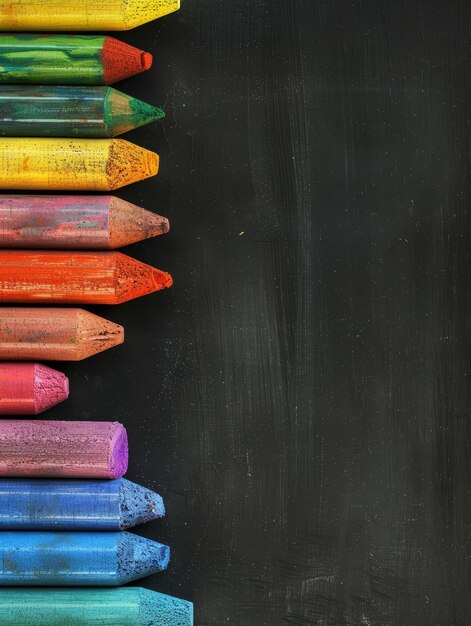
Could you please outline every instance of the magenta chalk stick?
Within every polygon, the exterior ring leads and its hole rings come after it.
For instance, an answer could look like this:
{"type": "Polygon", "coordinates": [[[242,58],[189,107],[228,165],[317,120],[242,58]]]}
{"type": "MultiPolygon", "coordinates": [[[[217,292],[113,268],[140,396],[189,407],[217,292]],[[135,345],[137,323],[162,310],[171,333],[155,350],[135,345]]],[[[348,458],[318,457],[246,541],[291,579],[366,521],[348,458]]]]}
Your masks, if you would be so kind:
{"type": "Polygon", "coordinates": [[[127,470],[128,460],[128,443],[126,430],[123,425],[113,422],[16,420],[0,420],[0,476],[22,477],[91,478],[116,479],[124,475],[127,470]]]}
{"type": "Polygon", "coordinates": [[[0,415],[36,415],[64,401],[69,396],[69,382],[67,377],[62,373],[40,364],[30,363],[0,363],[0,415]]]}

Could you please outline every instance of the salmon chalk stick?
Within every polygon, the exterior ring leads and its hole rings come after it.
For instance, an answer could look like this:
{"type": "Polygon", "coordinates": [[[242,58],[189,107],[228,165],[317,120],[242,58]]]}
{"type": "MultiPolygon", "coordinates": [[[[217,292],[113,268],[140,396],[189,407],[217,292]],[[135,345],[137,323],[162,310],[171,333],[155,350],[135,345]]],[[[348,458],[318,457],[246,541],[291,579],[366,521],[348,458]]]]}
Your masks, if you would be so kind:
{"type": "Polygon", "coordinates": [[[122,477],[127,472],[128,460],[128,442],[126,430],[123,425],[116,422],[20,420],[5,420],[0,420],[0,476],[22,477],[75,478],[94,478],[113,479],[122,477]]]}
{"type": "Polygon", "coordinates": [[[72,253],[55,251],[40,252],[3,250],[0,254],[0,302],[21,303],[118,304],[171,286],[173,282],[171,276],[167,273],[140,262],[119,252],[76,252],[72,253]]]}
{"type": "Polygon", "coordinates": [[[0,307],[0,360],[31,361],[39,360],[54,361],[79,361],[123,343],[124,339],[124,330],[121,326],[82,309],[73,308],[7,307],[0,307]]]}
{"type": "Polygon", "coordinates": [[[69,394],[69,382],[67,377],[62,373],[41,364],[27,363],[0,363],[0,415],[36,415],[66,400],[69,394]]]}
{"type": "Polygon", "coordinates": [[[104,195],[81,196],[51,195],[4,195],[0,196],[0,247],[11,248],[104,250],[117,248],[169,232],[169,223],[168,219],[114,196],[104,195]]]}

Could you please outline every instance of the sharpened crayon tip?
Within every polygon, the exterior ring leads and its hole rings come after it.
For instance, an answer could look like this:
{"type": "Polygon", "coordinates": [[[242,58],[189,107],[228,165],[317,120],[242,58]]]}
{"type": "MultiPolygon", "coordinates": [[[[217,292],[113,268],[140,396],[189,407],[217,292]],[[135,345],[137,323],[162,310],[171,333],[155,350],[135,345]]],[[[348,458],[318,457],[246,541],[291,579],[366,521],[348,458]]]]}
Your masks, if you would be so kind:
{"type": "Polygon", "coordinates": [[[173,285],[173,280],[172,276],[168,273],[160,271],[161,270],[153,269],[153,275],[154,281],[156,285],[156,289],[160,289],[169,288],[173,285]]]}
{"type": "MultiPolygon", "coordinates": [[[[170,230],[170,223],[168,219],[160,216],[156,216],[156,217],[160,217],[160,222],[158,226],[159,229],[161,234],[165,234],[169,232],[170,230]]],[[[156,226],[156,231],[157,229],[157,224],[156,226]]]]}
{"type": "Polygon", "coordinates": [[[67,399],[69,395],[69,379],[62,373],[40,364],[35,364],[34,367],[35,413],[38,414],[54,406],[67,399]]]}
{"type": "Polygon", "coordinates": [[[136,48],[113,37],[105,37],[101,60],[103,64],[103,76],[105,84],[113,84],[124,79],[148,70],[152,65],[153,59],[152,54],[136,48]]]}
{"type": "Polygon", "coordinates": [[[135,298],[150,294],[171,286],[173,283],[172,277],[166,272],[150,266],[119,252],[115,252],[116,258],[116,297],[115,304],[122,303],[135,298]]]}
{"type": "Polygon", "coordinates": [[[135,128],[164,118],[165,114],[163,110],[147,103],[136,98],[132,98],[129,103],[130,108],[132,112],[132,117],[135,128]]]}
{"type": "Polygon", "coordinates": [[[170,559],[170,548],[163,544],[126,532],[120,532],[117,538],[118,554],[118,579],[120,584],[124,584],[140,578],[152,575],[166,569],[170,559]]]}
{"type": "Polygon", "coordinates": [[[164,217],[142,208],[116,197],[111,197],[109,215],[109,227],[110,231],[109,246],[112,250],[118,248],[152,237],[167,233],[170,227],[168,219],[164,217]]]}
{"type": "Polygon", "coordinates": [[[109,87],[107,91],[104,106],[104,120],[107,137],[115,137],[129,131],[165,117],[165,112],[161,109],[109,87]]]}
{"type": "Polygon", "coordinates": [[[153,61],[153,56],[151,53],[147,52],[143,52],[141,56],[141,62],[143,71],[147,71],[148,70],[152,67],[153,61]]]}
{"type": "Polygon", "coordinates": [[[77,309],[77,340],[76,344],[77,360],[82,360],[96,354],[124,343],[124,328],[119,325],[81,309],[77,309]]]}
{"type": "MultiPolygon", "coordinates": [[[[109,142],[109,154],[106,171],[108,190],[114,190],[119,188],[145,179],[157,175],[159,168],[159,158],[158,154],[140,147],[122,139],[103,140],[109,142]]],[[[99,140],[89,140],[94,142],[99,140]]]]}
{"type": "Polygon", "coordinates": [[[180,9],[180,0],[153,0],[153,2],[144,2],[137,0],[128,0],[124,7],[124,18],[126,25],[125,29],[131,29],[167,15],[180,9]]]}
{"type": "Polygon", "coordinates": [[[159,156],[155,153],[148,151],[147,158],[148,172],[148,176],[151,177],[157,175],[157,174],[159,170],[159,156]]]}
{"type": "Polygon", "coordinates": [[[180,626],[193,626],[193,604],[190,602],[142,588],[138,588],[140,612],[140,617],[139,626],[157,625],[180,626]]]}
{"type": "Polygon", "coordinates": [[[140,485],[131,482],[122,478],[120,486],[120,507],[121,517],[120,528],[123,530],[157,519],[165,515],[165,509],[162,497],[158,494],[140,485]]]}

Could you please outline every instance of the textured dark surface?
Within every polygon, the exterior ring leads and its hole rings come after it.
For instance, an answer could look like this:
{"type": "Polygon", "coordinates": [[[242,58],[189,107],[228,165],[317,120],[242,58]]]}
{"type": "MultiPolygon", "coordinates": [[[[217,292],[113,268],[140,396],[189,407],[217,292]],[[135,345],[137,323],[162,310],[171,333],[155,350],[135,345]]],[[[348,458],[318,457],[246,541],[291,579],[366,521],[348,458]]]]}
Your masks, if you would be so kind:
{"type": "Polygon", "coordinates": [[[152,71],[118,85],[119,89],[167,109],[166,121],[125,136],[162,154],[161,175],[120,192],[121,196],[171,218],[171,234],[125,249],[130,254],[173,273],[174,288],[115,308],[99,307],[94,311],[126,326],[127,343],[93,359],[62,368],[71,378],[71,399],[47,415],[88,419],[121,419],[130,430],[130,477],[164,495],[168,516],[138,531],[172,546],[170,570],[147,581],[152,588],[195,600],[197,626],[351,626],[467,626],[470,622],[471,453],[469,336],[470,332],[470,180],[471,8],[468,0],[186,0],[180,13],[122,36],[128,42],[156,53],[152,71]]]}

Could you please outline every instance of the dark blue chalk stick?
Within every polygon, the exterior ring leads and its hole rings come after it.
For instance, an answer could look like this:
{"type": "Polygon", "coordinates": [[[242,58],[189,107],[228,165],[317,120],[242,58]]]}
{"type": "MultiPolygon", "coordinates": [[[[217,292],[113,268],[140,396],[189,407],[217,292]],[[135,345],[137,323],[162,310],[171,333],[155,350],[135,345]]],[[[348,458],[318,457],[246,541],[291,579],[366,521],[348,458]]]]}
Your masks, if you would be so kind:
{"type": "Polygon", "coordinates": [[[93,533],[89,532],[68,533],[64,532],[6,532],[0,532],[0,586],[118,586],[143,577],[159,572],[168,566],[170,552],[169,547],[126,532],[93,533]]]}
{"type": "Polygon", "coordinates": [[[162,499],[158,494],[125,479],[108,480],[58,480],[28,479],[0,479],[0,530],[86,530],[115,531],[127,529],[163,516],[165,511],[162,499]]]}

